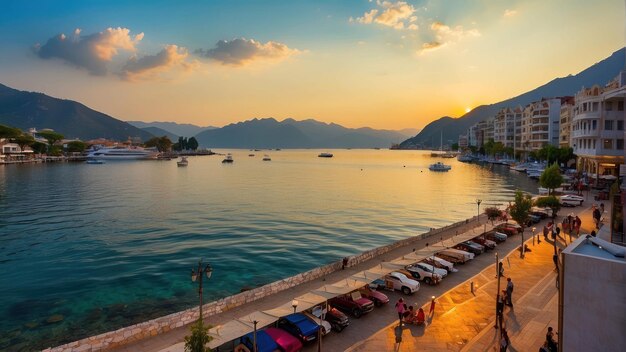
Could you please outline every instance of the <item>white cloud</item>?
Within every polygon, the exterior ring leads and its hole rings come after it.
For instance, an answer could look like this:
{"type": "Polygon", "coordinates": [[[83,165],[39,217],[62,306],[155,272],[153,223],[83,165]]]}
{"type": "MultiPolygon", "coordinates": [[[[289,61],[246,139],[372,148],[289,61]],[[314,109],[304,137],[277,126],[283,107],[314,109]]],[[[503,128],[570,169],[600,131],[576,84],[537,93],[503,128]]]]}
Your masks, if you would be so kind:
{"type": "MultiPolygon", "coordinates": [[[[370,24],[375,23],[394,28],[398,30],[407,29],[416,31],[417,27],[408,24],[417,21],[417,16],[413,16],[417,9],[412,5],[402,1],[393,2],[389,1],[382,1],[378,0],[376,3],[381,9],[373,9],[364,13],[362,17],[357,17],[356,22],[364,24],[370,24]]],[[[356,20],[350,18],[350,23],[356,20]]]]}
{"type": "Polygon", "coordinates": [[[477,37],[481,35],[477,29],[464,30],[462,26],[451,27],[441,22],[436,21],[431,24],[430,28],[435,40],[423,44],[422,47],[421,53],[432,51],[440,48],[450,43],[455,43],[466,37],[477,37]]]}
{"type": "Polygon", "coordinates": [[[504,17],[511,17],[516,15],[517,13],[517,11],[516,10],[506,9],[503,14],[504,17]]]}
{"type": "Polygon", "coordinates": [[[204,57],[210,58],[219,62],[224,65],[241,66],[249,64],[253,62],[263,60],[278,61],[286,59],[301,52],[300,50],[290,48],[285,44],[273,41],[269,41],[264,44],[253,39],[238,38],[231,40],[222,40],[218,41],[215,48],[205,50],[200,49],[195,52],[204,57]]]}
{"type": "Polygon", "coordinates": [[[121,71],[120,76],[127,80],[147,79],[156,77],[161,73],[177,68],[181,68],[187,70],[193,67],[192,63],[187,62],[188,53],[187,49],[173,45],[166,45],[165,48],[155,55],[147,55],[140,58],[134,57],[130,58],[121,71]]]}
{"type": "Polygon", "coordinates": [[[57,58],[77,67],[87,69],[91,74],[98,75],[105,75],[108,71],[107,64],[122,50],[135,53],[137,44],[141,41],[144,35],[142,32],[131,37],[129,29],[120,27],[116,28],[108,28],[101,32],[85,36],[81,36],[81,29],[76,29],[70,38],[63,34],[50,38],[44,45],[36,44],[34,48],[37,55],[43,59],[57,58]]]}

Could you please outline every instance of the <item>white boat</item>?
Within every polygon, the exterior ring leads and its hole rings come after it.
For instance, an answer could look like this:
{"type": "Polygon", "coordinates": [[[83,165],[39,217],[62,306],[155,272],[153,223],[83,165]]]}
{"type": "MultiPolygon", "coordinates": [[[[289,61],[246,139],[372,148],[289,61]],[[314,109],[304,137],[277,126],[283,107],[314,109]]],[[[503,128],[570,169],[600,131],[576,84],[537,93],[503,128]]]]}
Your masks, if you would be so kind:
{"type": "Polygon", "coordinates": [[[450,170],[452,166],[444,164],[441,162],[437,162],[433,164],[432,163],[429,167],[429,170],[433,171],[442,172],[446,172],[450,170]]]}
{"type": "Polygon", "coordinates": [[[459,155],[457,158],[458,161],[461,162],[469,162],[473,161],[473,159],[470,155],[466,154],[464,155],[459,155]]]}
{"type": "Polygon", "coordinates": [[[156,159],[158,152],[156,149],[152,148],[130,147],[124,147],[118,146],[116,147],[105,147],[89,152],[87,156],[88,160],[94,159],[99,160],[129,160],[152,159],[156,159]]]}
{"type": "Polygon", "coordinates": [[[265,161],[271,161],[271,157],[270,159],[269,155],[266,154],[266,156],[265,154],[262,160],[265,161]]]}
{"type": "Polygon", "coordinates": [[[186,167],[188,164],[188,162],[187,158],[183,156],[180,161],[177,161],[177,166],[180,167],[186,167]]]}
{"type": "Polygon", "coordinates": [[[222,163],[233,163],[234,161],[231,154],[229,154],[231,153],[227,154],[225,158],[222,161],[222,163]]]}
{"type": "Polygon", "coordinates": [[[88,159],[90,160],[86,160],[86,164],[104,164],[105,162],[104,160],[98,159],[88,159]]]}
{"type": "Polygon", "coordinates": [[[330,158],[333,157],[333,154],[328,152],[323,152],[319,154],[318,157],[330,158]]]}

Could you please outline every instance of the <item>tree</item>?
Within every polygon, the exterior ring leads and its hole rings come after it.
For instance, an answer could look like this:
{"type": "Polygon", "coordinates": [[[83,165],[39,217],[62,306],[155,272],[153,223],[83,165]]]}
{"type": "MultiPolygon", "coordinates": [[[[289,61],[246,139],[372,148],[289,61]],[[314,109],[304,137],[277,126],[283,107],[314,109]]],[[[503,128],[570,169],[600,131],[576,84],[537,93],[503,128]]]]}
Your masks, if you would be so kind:
{"type": "Polygon", "coordinates": [[[36,154],[42,154],[46,152],[48,147],[47,144],[36,141],[31,145],[31,147],[36,154]]]}
{"type": "Polygon", "coordinates": [[[72,141],[67,143],[67,152],[77,152],[81,153],[86,149],[86,145],[84,142],[80,141],[72,141]]]}
{"type": "Polygon", "coordinates": [[[573,152],[573,148],[565,147],[561,147],[559,150],[558,156],[558,160],[559,164],[563,164],[566,166],[569,161],[573,159],[576,159],[576,155],[573,152]]]}
{"type": "Polygon", "coordinates": [[[172,143],[170,139],[166,136],[161,136],[163,137],[154,137],[147,141],[144,145],[146,147],[156,147],[159,152],[165,152],[170,150],[172,146],[172,143]]]}
{"type": "Polygon", "coordinates": [[[192,137],[187,141],[189,149],[194,150],[194,151],[197,150],[199,145],[198,142],[195,137],[192,137]]]}
{"type": "Polygon", "coordinates": [[[496,207],[488,207],[484,209],[484,213],[485,213],[489,221],[491,221],[493,226],[494,221],[501,217],[501,213],[503,213],[496,207]]]}
{"type": "Polygon", "coordinates": [[[212,338],[208,333],[209,326],[204,326],[201,320],[198,320],[197,322],[191,325],[191,336],[185,336],[185,352],[211,352],[210,348],[206,347],[206,344],[210,342],[212,338]]]}
{"type": "Polygon", "coordinates": [[[542,197],[538,198],[536,202],[535,203],[536,206],[544,208],[550,208],[552,211],[552,216],[553,220],[556,218],[557,214],[561,207],[561,204],[559,199],[555,196],[551,195],[551,196],[542,197]]]}
{"type": "Polygon", "coordinates": [[[37,133],[37,134],[48,141],[48,151],[52,153],[52,146],[57,142],[63,139],[64,137],[63,135],[58,133],[51,130],[44,130],[37,133]]]}
{"type": "Polygon", "coordinates": [[[0,125],[0,138],[5,138],[9,139],[18,137],[18,136],[22,135],[22,131],[19,129],[3,125],[0,125]]]}
{"type": "Polygon", "coordinates": [[[559,166],[555,163],[550,166],[544,170],[540,177],[539,182],[541,186],[549,190],[548,194],[552,194],[552,191],[563,183],[563,178],[561,175],[559,166]]]}
{"type": "Polygon", "coordinates": [[[12,141],[19,145],[20,149],[24,152],[25,147],[28,146],[32,145],[35,141],[33,137],[31,135],[27,134],[21,134],[21,135],[14,138],[11,138],[12,141]]]}
{"type": "Polygon", "coordinates": [[[530,211],[533,205],[532,199],[530,195],[525,194],[518,190],[515,194],[515,199],[514,204],[512,204],[509,211],[511,218],[517,222],[521,226],[522,230],[521,235],[521,240],[520,257],[523,258],[524,248],[524,230],[529,218],[530,211]]]}

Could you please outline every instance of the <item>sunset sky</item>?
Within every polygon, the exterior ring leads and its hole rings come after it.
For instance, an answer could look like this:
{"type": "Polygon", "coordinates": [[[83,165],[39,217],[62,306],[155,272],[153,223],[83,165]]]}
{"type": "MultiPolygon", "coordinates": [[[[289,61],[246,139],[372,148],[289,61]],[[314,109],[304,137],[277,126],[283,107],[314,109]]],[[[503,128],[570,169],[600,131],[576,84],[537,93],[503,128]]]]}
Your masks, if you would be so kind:
{"type": "Polygon", "coordinates": [[[419,128],[443,115],[458,117],[474,106],[496,102],[525,92],[558,77],[575,74],[624,46],[626,13],[623,0],[543,0],[355,1],[236,1],[0,1],[0,83],[22,90],[38,91],[57,97],[78,101],[121,120],[164,121],[220,126],[257,117],[312,119],[354,127],[366,126],[386,129],[419,128]]]}

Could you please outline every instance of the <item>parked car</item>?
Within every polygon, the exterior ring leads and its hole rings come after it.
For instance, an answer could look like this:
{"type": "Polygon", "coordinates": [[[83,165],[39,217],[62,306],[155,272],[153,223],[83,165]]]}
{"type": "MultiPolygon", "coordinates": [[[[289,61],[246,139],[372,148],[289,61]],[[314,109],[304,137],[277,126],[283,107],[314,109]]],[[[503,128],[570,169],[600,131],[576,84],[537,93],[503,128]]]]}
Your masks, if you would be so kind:
{"type": "Polygon", "coordinates": [[[497,245],[495,241],[487,239],[483,236],[474,237],[471,241],[481,245],[486,249],[484,250],[490,250],[495,249],[496,245],[497,245]]]}
{"type": "Polygon", "coordinates": [[[340,295],[329,300],[329,304],[334,307],[344,312],[352,314],[356,318],[360,318],[364,314],[372,311],[374,307],[374,303],[369,299],[361,296],[361,295],[358,291],[350,294],[340,295]]]}
{"type": "Polygon", "coordinates": [[[530,224],[534,224],[539,223],[542,219],[543,218],[539,215],[538,215],[531,213],[527,216],[529,216],[529,222],[530,224]]]}
{"type": "Polygon", "coordinates": [[[517,228],[511,226],[507,224],[500,224],[495,227],[494,228],[495,231],[506,234],[508,236],[513,236],[518,234],[519,233],[517,229],[517,228]]]}
{"type": "Polygon", "coordinates": [[[329,306],[328,310],[320,305],[318,305],[312,309],[312,314],[317,317],[321,315],[323,319],[329,322],[335,331],[340,332],[348,326],[349,326],[350,322],[348,318],[344,313],[337,309],[333,307],[329,306]]]}
{"type": "Polygon", "coordinates": [[[470,260],[474,258],[474,254],[469,252],[457,249],[452,248],[448,248],[440,251],[436,254],[436,256],[444,259],[456,264],[463,264],[470,260]]]}
{"type": "Polygon", "coordinates": [[[446,270],[449,273],[458,271],[459,270],[454,267],[454,264],[444,259],[434,256],[433,256],[426,258],[423,262],[427,264],[433,265],[438,268],[446,270]]]}
{"type": "Polygon", "coordinates": [[[549,208],[532,207],[530,212],[531,214],[540,216],[543,219],[550,217],[551,217],[552,213],[552,210],[549,208]]]}
{"type": "Polygon", "coordinates": [[[284,317],[279,320],[277,324],[278,327],[288,332],[292,335],[296,337],[303,342],[310,342],[316,339],[319,328],[319,325],[313,322],[305,315],[301,313],[295,313],[284,317]]]}
{"type": "Polygon", "coordinates": [[[485,238],[496,242],[497,243],[501,243],[507,240],[508,236],[509,235],[493,230],[495,231],[490,231],[482,235],[485,237],[485,238]]]}
{"type": "Polygon", "coordinates": [[[437,269],[439,272],[433,270],[434,268],[429,265],[421,263],[415,263],[417,264],[410,265],[406,267],[406,272],[410,273],[411,277],[418,280],[423,281],[427,284],[438,284],[443,277],[440,271],[444,271],[447,276],[447,271],[441,269],[437,269]]]}
{"type": "Polygon", "coordinates": [[[381,292],[377,290],[371,288],[367,286],[362,287],[364,288],[359,289],[359,291],[363,297],[365,297],[369,299],[373,302],[376,307],[379,307],[389,302],[389,300],[388,296],[381,292]]]}
{"type": "Polygon", "coordinates": [[[477,243],[470,241],[465,241],[456,245],[454,248],[466,251],[475,254],[473,255],[478,255],[482,254],[485,250],[483,246],[477,243]]]}
{"type": "Polygon", "coordinates": [[[270,327],[264,330],[275,342],[278,346],[281,351],[286,352],[297,352],[299,351],[304,347],[301,341],[286,331],[278,328],[270,327]]]}
{"type": "MultiPolygon", "coordinates": [[[[256,335],[257,352],[273,352],[279,350],[279,346],[265,330],[258,330],[256,335]]],[[[254,333],[250,332],[242,337],[240,340],[243,345],[250,351],[254,351],[254,333]]]]}
{"type": "Polygon", "coordinates": [[[420,287],[419,282],[406,276],[407,275],[397,272],[391,272],[390,274],[386,275],[384,279],[386,287],[393,288],[394,290],[398,290],[402,291],[405,295],[409,295],[414,293],[418,291],[420,287]]]}
{"type": "Polygon", "coordinates": [[[330,332],[331,332],[332,328],[331,324],[327,321],[322,318],[320,321],[320,318],[313,315],[312,313],[306,311],[302,313],[309,318],[312,322],[321,326],[322,332],[322,336],[324,336],[330,332]]]}

